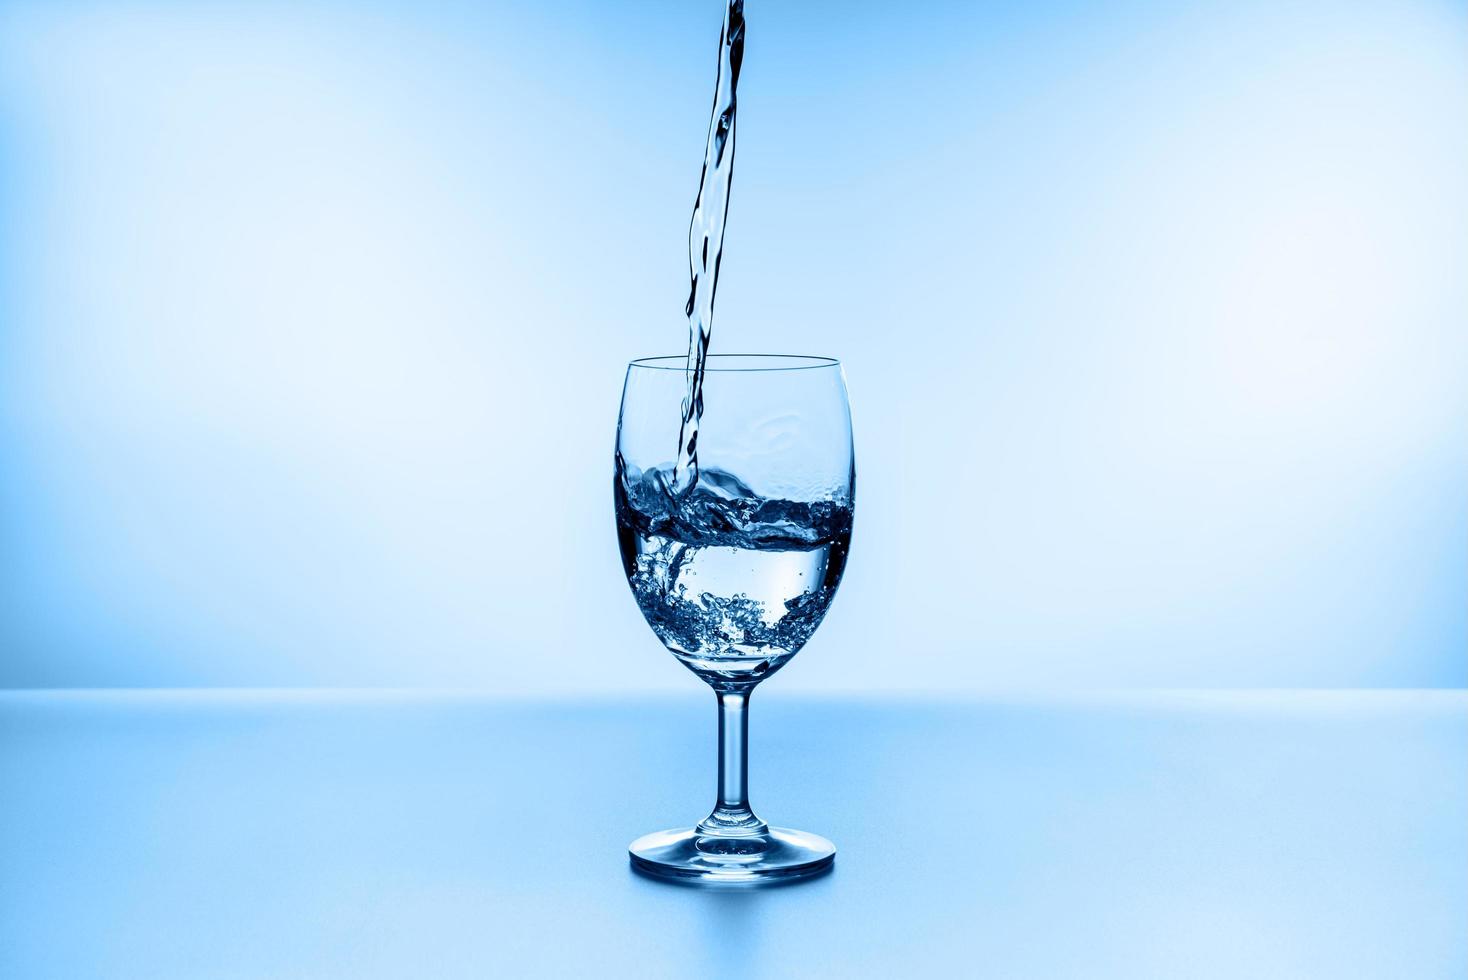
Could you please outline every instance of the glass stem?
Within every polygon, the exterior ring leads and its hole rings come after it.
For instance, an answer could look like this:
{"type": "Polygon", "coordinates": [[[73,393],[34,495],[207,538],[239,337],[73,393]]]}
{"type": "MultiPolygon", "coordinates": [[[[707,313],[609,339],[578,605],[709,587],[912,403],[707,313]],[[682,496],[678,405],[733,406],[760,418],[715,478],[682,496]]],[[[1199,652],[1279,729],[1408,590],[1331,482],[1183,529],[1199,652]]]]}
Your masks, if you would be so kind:
{"type": "Polygon", "coordinates": [[[768,828],[751,810],[748,799],[748,712],[749,690],[739,692],[716,692],[719,710],[718,753],[718,794],[716,808],[698,826],[698,833],[714,836],[744,836],[762,834],[768,828]]]}

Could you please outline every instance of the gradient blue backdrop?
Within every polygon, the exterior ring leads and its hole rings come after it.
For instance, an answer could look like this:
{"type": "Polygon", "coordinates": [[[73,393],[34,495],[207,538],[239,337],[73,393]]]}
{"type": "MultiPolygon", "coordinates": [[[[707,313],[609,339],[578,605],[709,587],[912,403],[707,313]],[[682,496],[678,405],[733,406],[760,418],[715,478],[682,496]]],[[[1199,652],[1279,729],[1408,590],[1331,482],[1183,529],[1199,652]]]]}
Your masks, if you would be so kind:
{"type": "MultiPolygon", "coordinates": [[[[857,537],[846,582],[827,624],[776,683],[789,690],[972,689],[1033,686],[1464,685],[1468,667],[1468,9],[1461,3],[751,3],[734,196],[714,348],[834,354],[847,362],[861,471],[857,537]]],[[[709,3],[370,4],[0,2],[0,685],[474,685],[514,694],[692,686],[643,625],[619,574],[609,505],[610,454],[623,362],[684,345],[685,233],[703,143],[720,9],[709,3]]]]}

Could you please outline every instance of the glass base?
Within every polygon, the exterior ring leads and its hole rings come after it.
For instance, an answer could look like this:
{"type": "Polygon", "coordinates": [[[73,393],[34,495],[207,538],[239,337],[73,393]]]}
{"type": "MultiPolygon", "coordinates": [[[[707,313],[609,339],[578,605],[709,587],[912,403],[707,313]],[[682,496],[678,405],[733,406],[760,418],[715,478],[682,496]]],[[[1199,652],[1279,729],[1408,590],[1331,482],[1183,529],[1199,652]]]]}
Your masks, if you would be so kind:
{"type": "Polygon", "coordinates": [[[708,836],[692,828],[651,833],[636,840],[629,846],[629,856],[634,869],[643,874],[687,883],[745,885],[771,884],[818,876],[830,870],[834,864],[835,848],[831,842],[819,836],[795,830],[768,827],[763,833],[744,836],[708,836]]]}

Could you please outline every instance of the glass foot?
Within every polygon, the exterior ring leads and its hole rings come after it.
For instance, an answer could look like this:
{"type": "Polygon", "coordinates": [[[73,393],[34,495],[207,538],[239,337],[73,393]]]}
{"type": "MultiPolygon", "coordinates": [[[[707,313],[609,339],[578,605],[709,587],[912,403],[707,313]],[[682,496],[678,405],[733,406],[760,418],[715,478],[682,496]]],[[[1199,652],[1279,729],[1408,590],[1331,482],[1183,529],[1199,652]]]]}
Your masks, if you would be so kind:
{"type": "Polygon", "coordinates": [[[701,835],[696,829],[667,830],[646,835],[634,841],[629,848],[630,861],[637,871],[656,877],[693,883],[761,884],[791,881],[823,874],[834,865],[835,847],[831,842],[819,836],[795,830],[769,828],[762,834],[731,837],[701,835]]]}

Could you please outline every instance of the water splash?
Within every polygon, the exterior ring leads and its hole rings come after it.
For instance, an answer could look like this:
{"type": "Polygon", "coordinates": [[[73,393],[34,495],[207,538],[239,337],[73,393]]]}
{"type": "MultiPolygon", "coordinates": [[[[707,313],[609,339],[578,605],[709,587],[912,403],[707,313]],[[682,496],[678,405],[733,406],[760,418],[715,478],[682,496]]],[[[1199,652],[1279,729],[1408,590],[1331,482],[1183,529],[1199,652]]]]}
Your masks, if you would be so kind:
{"type": "Polygon", "coordinates": [[[704,468],[696,485],[680,496],[669,496],[666,466],[643,471],[619,461],[614,489],[622,563],[634,595],[649,625],[673,654],[710,684],[750,684],[777,670],[805,645],[829,609],[845,567],[853,527],[850,493],[838,492],[813,502],[762,497],[738,476],[713,466],[704,468]]]}

